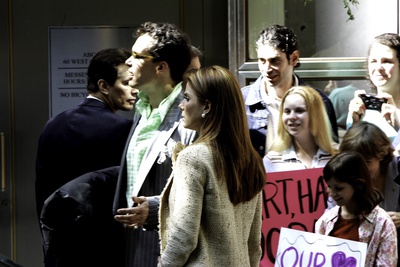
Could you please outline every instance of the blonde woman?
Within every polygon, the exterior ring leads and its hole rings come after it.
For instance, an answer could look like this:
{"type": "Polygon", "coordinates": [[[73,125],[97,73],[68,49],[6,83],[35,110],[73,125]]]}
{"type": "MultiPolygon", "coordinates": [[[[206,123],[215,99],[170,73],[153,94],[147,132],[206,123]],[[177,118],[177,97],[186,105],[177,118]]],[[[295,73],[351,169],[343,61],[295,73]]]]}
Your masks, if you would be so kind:
{"type": "Polygon", "coordinates": [[[279,119],[277,133],[278,133],[272,145],[271,149],[264,158],[264,164],[267,172],[272,171],[280,171],[321,167],[325,166],[329,159],[336,153],[335,144],[332,139],[331,128],[325,109],[323,101],[319,93],[312,88],[307,86],[292,87],[284,96],[280,108],[279,119]]]}

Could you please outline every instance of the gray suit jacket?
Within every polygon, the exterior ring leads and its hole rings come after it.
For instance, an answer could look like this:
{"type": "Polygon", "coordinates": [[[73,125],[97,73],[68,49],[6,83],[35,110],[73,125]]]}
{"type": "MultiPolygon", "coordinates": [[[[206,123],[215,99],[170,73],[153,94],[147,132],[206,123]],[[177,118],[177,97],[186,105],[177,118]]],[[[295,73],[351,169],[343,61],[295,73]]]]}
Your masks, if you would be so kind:
{"type": "MultiPolygon", "coordinates": [[[[132,193],[135,196],[146,196],[150,205],[150,210],[148,220],[145,227],[146,231],[140,228],[135,230],[127,230],[134,233],[129,236],[132,247],[128,246],[127,250],[128,254],[128,266],[133,266],[137,267],[146,266],[157,266],[157,259],[159,255],[159,240],[157,231],[150,231],[157,229],[158,221],[159,197],[172,171],[172,151],[178,141],[184,144],[188,144],[194,141],[197,136],[196,132],[184,128],[180,121],[182,117],[181,112],[178,106],[183,99],[182,92],[175,100],[173,104],[159,128],[153,142],[144,156],[138,173],[135,179],[135,187],[132,193]]],[[[121,167],[118,179],[113,209],[115,215],[118,209],[127,207],[126,193],[127,187],[127,176],[126,155],[130,140],[137,126],[141,116],[135,113],[134,122],[128,140],[125,147],[121,163],[121,167]]]]}

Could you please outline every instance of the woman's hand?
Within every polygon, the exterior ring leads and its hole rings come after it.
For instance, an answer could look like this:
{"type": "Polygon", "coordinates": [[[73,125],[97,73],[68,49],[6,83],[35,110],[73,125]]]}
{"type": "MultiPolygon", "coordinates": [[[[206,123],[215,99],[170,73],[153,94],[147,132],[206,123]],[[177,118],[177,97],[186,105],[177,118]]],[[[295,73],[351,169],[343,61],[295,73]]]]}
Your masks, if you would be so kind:
{"type": "Polygon", "coordinates": [[[350,113],[353,119],[353,124],[359,122],[363,117],[365,113],[366,108],[362,100],[358,95],[360,94],[364,94],[366,93],[365,90],[356,90],[354,93],[354,98],[350,101],[349,106],[349,115],[350,113]]]}
{"type": "Polygon", "coordinates": [[[387,103],[382,104],[382,109],[381,111],[382,115],[385,119],[391,126],[395,128],[396,132],[399,128],[399,124],[400,126],[399,120],[397,114],[397,109],[394,102],[392,95],[391,95],[387,93],[382,93],[378,96],[387,99],[387,103]]]}

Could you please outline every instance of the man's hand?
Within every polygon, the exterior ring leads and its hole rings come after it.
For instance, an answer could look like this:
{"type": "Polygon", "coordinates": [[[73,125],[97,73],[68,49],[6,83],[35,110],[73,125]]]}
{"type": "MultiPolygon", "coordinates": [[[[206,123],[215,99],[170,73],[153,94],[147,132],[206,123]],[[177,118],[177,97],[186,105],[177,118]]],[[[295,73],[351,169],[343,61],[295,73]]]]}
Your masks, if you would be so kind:
{"type": "Polygon", "coordinates": [[[149,211],[149,204],[146,198],[144,197],[132,197],[132,199],[135,203],[133,207],[127,208],[118,209],[117,212],[119,214],[114,217],[118,222],[122,223],[125,227],[130,228],[137,228],[144,225],[146,222],[148,217],[149,211]]]}

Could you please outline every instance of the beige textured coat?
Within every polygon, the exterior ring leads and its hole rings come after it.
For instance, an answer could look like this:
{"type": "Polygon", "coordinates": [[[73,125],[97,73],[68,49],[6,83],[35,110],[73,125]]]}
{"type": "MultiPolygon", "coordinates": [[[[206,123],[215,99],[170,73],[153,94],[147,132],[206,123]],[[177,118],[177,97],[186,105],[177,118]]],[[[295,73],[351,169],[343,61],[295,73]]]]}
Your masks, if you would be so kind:
{"type": "Polygon", "coordinates": [[[195,144],[189,146],[180,152],[172,174],[161,196],[160,210],[161,266],[236,266],[240,267],[253,266],[259,266],[261,251],[260,245],[262,210],[261,193],[247,203],[242,203],[235,206],[230,202],[226,184],[216,177],[215,168],[220,166],[214,166],[212,154],[208,146],[204,144],[195,144]]]}

